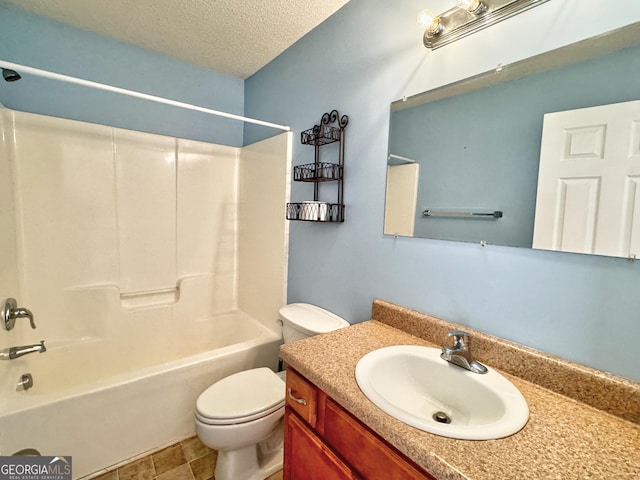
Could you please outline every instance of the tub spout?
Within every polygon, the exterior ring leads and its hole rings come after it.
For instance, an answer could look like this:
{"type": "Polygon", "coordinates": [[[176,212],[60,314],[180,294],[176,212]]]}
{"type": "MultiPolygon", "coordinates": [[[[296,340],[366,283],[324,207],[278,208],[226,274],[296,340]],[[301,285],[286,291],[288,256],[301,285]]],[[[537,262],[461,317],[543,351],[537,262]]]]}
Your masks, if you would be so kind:
{"type": "Polygon", "coordinates": [[[35,344],[22,346],[11,347],[0,350],[0,360],[11,360],[32,353],[42,353],[46,352],[46,348],[43,340],[39,344],[35,344]]]}

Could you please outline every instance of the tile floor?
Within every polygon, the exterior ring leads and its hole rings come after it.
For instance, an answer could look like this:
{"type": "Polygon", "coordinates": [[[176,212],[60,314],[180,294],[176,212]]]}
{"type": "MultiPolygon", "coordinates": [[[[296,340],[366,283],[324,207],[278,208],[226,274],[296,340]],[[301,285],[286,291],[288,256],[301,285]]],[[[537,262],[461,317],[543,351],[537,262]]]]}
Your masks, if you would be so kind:
{"type": "MultiPolygon", "coordinates": [[[[214,480],[214,469],[217,456],[217,452],[202,444],[197,437],[191,437],[157,452],[129,463],[92,479],[93,480],[214,480]]],[[[282,480],[282,471],[280,471],[264,480],[282,480]]]]}

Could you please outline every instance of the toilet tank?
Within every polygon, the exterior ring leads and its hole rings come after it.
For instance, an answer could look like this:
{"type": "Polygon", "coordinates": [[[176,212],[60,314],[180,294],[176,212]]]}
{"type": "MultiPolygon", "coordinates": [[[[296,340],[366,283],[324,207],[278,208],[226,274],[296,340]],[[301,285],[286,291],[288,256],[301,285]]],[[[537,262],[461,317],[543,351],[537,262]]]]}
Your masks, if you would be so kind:
{"type": "Polygon", "coordinates": [[[350,325],[346,320],[328,311],[314,305],[303,303],[294,303],[282,307],[279,311],[280,319],[282,322],[282,326],[284,342],[287,343],[320,334],[346,327],[350,325]]]}

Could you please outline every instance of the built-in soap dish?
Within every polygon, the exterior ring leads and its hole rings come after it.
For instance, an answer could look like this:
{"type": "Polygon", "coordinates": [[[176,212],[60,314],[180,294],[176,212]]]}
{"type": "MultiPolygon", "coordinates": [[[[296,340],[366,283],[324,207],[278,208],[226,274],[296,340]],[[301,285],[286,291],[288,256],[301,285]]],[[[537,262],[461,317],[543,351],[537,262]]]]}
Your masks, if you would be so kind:
{"type": "Polygon", "coordinates": [[[120,293],[120,301],[123,308],[127,310],[133,310],[151,307],[175,305],[179,299],[179,287],[155,290],[120,293]]]}

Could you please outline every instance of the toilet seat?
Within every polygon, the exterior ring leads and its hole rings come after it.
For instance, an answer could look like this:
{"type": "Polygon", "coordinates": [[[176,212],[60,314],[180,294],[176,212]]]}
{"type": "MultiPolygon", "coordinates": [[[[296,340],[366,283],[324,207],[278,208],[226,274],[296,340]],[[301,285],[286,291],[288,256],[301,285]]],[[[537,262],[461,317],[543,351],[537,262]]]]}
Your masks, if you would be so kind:
{"type": "Polygon", "coordinates": [[[215,383],[208,388],[197,398],[195,416],[200,422],[210,425],[228,425],[244,423],[266,416],[282,408],[285,402],[285,384],[282,378],[267,367],[263,367],[240,372],[229,376],[215,383]]]}
{"type": "Polygon", "coordinates": [[[284,401],[270,409],[256,413],[252,415],[244,417],[231,418],[225,419],[204,417],[196,411],[195,416],[197,420],[204,424],[214,426],[236,425],[238,424],[247,423],[264,417],[284,408],[285,403],[284,401]]]}

